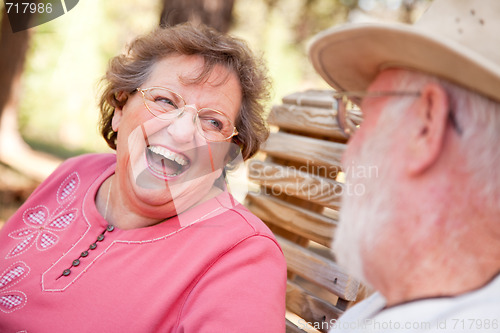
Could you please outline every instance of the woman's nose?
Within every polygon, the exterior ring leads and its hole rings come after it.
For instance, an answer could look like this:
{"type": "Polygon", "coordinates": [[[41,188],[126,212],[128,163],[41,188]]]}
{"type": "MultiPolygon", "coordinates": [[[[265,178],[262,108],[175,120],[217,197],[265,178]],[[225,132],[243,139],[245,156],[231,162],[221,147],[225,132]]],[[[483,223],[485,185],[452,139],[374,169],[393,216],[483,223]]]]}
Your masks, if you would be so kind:
{"type": "Polygon", "coordinates": [[[177,118],[173,119],[167,129],[168,133],[171,135],[174,140],[180,143],[184,143],[191,142],[194,138],[197,132],[196,125],[194,119],[197,110],[193,107],[189,107],[185,106],[183,111],[177,118]]]}

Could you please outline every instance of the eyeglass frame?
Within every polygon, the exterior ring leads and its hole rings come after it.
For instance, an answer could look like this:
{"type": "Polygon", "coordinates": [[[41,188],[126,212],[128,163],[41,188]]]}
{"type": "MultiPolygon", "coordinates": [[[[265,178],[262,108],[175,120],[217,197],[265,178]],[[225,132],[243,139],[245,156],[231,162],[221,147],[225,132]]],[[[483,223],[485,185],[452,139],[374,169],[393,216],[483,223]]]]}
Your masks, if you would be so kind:
{"type": "MultiPolygon", "coordinates": [[[[421,96],[421,92],[417,91],[347,91],[343,92],[335,92],[332,96],[335,100],[337,104],[335,108],[336,112],[336,119],[340,129],[347,137],[350,137],[353,133],[352,129],[346,126],[347,124],[347,111],[346,105],[350,102],[354,104],[359,105],[362,99],[368,97],[402,96],[410,96],[417,97],[421,96]],[[342,111],[340,105],[343,105],[342,111]]],[[[463,132],[457,122],[451,107],[448,111],[448,117],[452,125],[456,130],[459,135],[463,132]]],[[[360,106],[359,108],[360,112],[362,112],[360,106]]],[[[360,125],[355,126],[359,127],[360,125]]]]}
{"type": "MultiPolygon", "coordinates": [[[[206,138],[201,128],[197,128],[201,135],[207,140],[211,142],[221,142],[230,139],[239,134],[238,130],[231,120],[221,111],[216,109],[210,108],[203,108],[197,109],[194,105],[190,104],[188,105],[185,100],[181,95],[170,89],[164,87],[156,86],[146,88],[139,88],[134,89],[142,94],[143,102],[148,111],[156,118],[163,120],[167,120],[158,116],[151,110],[146,102],[147,98],[145,92],[149,90],[155,89],[159,89],[168,91],[172,93],[181,99],[184,105],[181,107],[173,110],[173,111],[178,110],[178,112],[173,115],[172,120],[181,117],[184,113],[186,107],[192,107],[196,112],[195,116],[193,116],[193,122],[196,122],[196,118],[198,118],[198,114],[203,110],[209,110],[214,111],[219,114],[225,117],[233,127],[233,130],[231,135],[221,140],[213,140],[206,138]]],[[[155,103],[154,101],[151,102],[155,103]]]]}

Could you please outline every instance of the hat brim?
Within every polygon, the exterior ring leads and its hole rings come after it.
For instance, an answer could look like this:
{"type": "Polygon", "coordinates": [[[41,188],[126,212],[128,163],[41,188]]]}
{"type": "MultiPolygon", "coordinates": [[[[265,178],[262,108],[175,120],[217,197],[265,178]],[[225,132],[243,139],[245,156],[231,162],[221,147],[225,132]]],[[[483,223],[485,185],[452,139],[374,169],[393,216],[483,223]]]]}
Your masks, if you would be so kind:
{"type": "Polygon", "coordinates": [[[500,101],[500,67],[488,59],[452,40],[434,37],[428,32],[405,24],[384,25],[376,24],[346,25],[345,27],[327,30],[317,35],[312,41],[309,47],[309,55],[313,66],[326,82],[339,91],[365,91],[381,70],[389,68],[404,68],[432,74],[480,93],[496,100],[500,101]]]}

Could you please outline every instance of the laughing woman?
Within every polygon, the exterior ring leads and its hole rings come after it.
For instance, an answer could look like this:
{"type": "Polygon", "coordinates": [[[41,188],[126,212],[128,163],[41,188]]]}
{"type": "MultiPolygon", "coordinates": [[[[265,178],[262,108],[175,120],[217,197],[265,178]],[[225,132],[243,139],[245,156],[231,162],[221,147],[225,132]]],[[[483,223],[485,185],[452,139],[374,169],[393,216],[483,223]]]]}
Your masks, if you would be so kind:
{"type": "Polygon", "coordinates": [[[261,66],[243,42],[205,27],[182,26],[160,28],[134,41],[126,54],[113,58],[105,78],[101,103],[101,131],[109,146],[116,150],[116,154],[92,154],[71,159],[62,164],[31,196],[0,232],[0,332],[284,332],[286,268],[283,255],[272,234],[261,221],[233,199],[224,186],[224,167],[235,163],[237,155],[246,160],[256,153],[268,133],[262,117],[262,104],[268,81],[261,66]]]}

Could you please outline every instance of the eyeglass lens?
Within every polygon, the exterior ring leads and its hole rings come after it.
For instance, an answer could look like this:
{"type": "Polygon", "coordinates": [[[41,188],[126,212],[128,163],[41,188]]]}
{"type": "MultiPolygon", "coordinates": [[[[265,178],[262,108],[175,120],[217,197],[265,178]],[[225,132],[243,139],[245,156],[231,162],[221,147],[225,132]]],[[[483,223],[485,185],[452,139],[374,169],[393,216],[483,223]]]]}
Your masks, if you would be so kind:
{"type": "MultiPolygon", "coordinates": [[[[179,95],[167,89],[161,88],[151,88],[142,90],[145,104],[149,111],[157,118],[165,120],[170,120],[174,119],[182,114],[186,105],[183,98],[179,95]]],[[[197,111],[195,118],[195,122],[199,131],[207,140],[214,141],[222,141],[231,137],[235,131],[234,126],[230,120],[221,112],[210,108],[204,108],[197,111]]]]}

